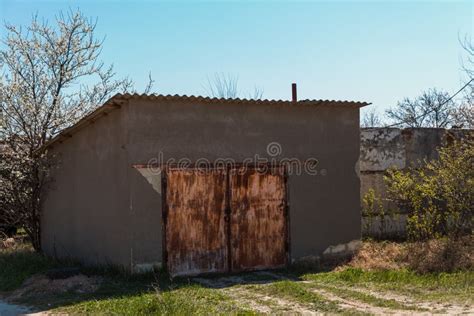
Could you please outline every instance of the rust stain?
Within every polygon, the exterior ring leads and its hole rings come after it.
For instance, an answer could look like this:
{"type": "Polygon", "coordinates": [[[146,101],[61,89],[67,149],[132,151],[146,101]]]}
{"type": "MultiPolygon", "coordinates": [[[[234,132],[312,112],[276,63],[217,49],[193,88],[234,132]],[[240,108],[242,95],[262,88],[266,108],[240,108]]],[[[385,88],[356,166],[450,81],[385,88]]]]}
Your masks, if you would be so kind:
{"type": "Polygon", "coordinates": [[[225,202],[226,171],[222,169],[203,170],[199,169],[167,169],[167,176],[166,200],[168,213],[166,220],[166,237],[167,265],[169,272],[172,276],[216,272],[224,272],[228,270],[227,261],[227,248],[225,218],[225,202]]]}
{"type": "Polygon", "coordinates": [[[285,211],[286,205],[286,189],[283,166],[277,168],[270,168],[263,173],[257,169],[248,169],[244,172],[238,169],[231,169],[230,174],[230,199],[231,213],[230,222],[231,240],[230,244],[231,260],[231,271],[239,271],[281,267],[287,265],[287,223],[285,211]]]}
{"type": "Polygon", "coordinates": [[[231,168],[228,173],[225,169],[202,170],[193,168],[187,169],[167,169],[166,200],[167,213],[165,223],[166,257],[168,269],[172,276],[201,274],[202,273],[253,270],[285,266],[288,261],[288,224],[286,210],[286,187],[284,168],[231,168]]]}

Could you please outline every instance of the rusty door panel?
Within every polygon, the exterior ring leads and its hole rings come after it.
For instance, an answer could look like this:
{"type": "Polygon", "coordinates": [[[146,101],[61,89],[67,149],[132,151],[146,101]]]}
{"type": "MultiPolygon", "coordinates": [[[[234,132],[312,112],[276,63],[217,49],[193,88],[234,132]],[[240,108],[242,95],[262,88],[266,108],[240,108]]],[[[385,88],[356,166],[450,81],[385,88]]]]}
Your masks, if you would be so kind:
{"type": "Polygon", "coordinates": [[[231,271],[239,271],[281,267],[286,265],[288,260],[286,201],[286,187],[283,167],[269,169],[264,174],[256,169],[247,169],[243,173],[241,169],[231,169],[230,174],[230,204],[231,210],[230,223],[231,241],[230,239],[231,271]]]}
{"type": "Polygon", "coordinates": [[[165,232],[167,264],[168,271],[172,276],[216,272],[228,272],[228,250],[226,234],[225,212],[226,206],[225,192],[226,184],[226,171],[222,169],[203,170],[195,169],[167,169],[167,175],[166,196],[167,212],[165,224],[165,232]]]}

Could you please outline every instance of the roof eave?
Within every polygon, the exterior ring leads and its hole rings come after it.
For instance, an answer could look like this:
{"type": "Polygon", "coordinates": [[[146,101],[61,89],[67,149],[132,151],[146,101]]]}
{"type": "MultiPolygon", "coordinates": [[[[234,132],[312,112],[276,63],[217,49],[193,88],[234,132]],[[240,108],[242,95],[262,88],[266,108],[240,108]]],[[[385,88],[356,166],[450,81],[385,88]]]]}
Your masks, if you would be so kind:
{"type": "Polygon", "coordinates": [[[97,120],[111,112],[116,109],[118,109],[125,103],[118,98],[119,94],[112,97],[101,106],[96,109],[81,119],[73,125],[63,130],[57,135],[47,142],[40,148],[36,152],[44,152],[48,148],[52,146],[57,143],[61,143],[64,139],[71,138],[74,133],[82,128],[87,125],[93,124],[97,120]]]}

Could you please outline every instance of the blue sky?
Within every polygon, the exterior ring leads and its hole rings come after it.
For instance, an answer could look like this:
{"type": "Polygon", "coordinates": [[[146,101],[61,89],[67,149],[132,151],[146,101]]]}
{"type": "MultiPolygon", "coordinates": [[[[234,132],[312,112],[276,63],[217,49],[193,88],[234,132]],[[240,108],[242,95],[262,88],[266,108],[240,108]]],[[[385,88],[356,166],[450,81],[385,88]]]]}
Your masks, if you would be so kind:
{"type": "Polygon", "coordinates": [[[434,87],[453,93],[462,86],[463,77],[459,66],[463,53],[457,38],[474,32],[474,1],[425,1],[421,2],[353,1],[349,2],[295,1],[237,1],[215,2],[193,1],[12,1],[0,0],[0,19],[15,24],[27,24],[34,12],[51,19],[57,11],[78,8],[90,17],[98,17],[97,34],[106,37],[102,57],[105,62],[114,63],[118,75],[128,75],[137,82],[137,86],[143,88],[150,70],[156,82],[155,89],[162,94],[205,94],[206,77],[218,72],[231,73],[239,77],[239,84],[243,93],[253,90],[254,86],[263,87],[265,99],[290,99],[291,83],[297,81],[299,98],[367,100],[381,112],[404,97],[414,97],[426,89],[434,87]]]}

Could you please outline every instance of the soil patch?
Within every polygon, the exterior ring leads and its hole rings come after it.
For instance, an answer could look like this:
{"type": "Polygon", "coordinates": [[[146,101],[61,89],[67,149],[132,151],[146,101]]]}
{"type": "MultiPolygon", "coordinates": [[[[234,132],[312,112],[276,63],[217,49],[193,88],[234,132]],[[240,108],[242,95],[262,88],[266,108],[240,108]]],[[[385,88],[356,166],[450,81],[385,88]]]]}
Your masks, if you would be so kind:
{"type": "Polygon", "coordinates": [[[102,282],[102,277],[88,277],[82,274],[80,274],[68,278],[51,280],[46,275],[36,275],[26,280],[19,289],[15,290],[8,298],[8,300],[15,301],[31,297],[45,297],[57,294],[71,292],[81,294],[92,293],[96,291],[102,282]]]}

